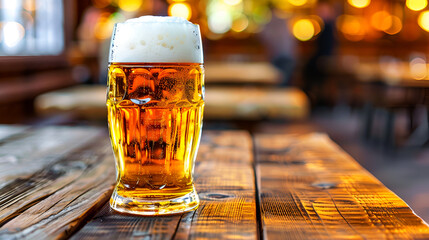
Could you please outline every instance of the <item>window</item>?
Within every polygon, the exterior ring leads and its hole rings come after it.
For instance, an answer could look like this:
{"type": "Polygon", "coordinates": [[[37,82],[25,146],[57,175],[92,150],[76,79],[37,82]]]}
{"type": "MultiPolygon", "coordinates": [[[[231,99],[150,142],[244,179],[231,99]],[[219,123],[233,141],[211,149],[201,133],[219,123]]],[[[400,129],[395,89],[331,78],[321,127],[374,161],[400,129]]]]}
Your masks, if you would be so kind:
{"type": "Polygon", "coordinates": [[[64,16],[63,1],[59,0],[0,0],[0,56],[29,56],[52,55],[58,55],[62,53],[64,49],[64,16]]]}

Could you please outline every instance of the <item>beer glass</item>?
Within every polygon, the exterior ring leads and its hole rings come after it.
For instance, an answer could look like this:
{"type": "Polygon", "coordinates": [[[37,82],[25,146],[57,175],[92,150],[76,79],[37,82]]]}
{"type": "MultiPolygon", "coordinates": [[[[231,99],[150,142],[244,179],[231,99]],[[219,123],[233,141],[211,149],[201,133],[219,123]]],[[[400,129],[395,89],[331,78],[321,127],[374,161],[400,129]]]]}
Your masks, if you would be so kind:
{"type": "Polygon", "coordinates": [[[125,213],[144,215],[156,215],[180,213],[193,210],[198,207],[199,201],[193,182],[193,171],[201,134],[204,104],[204,75],[202,45],[199,27],[182,18],[146,16],[116,24],[112,35],[109,60],[107,102],[109,128],[111,141],[116,160],[117,178],[116,186],[110,200],[110,205],[114,210],[125,213]]]}

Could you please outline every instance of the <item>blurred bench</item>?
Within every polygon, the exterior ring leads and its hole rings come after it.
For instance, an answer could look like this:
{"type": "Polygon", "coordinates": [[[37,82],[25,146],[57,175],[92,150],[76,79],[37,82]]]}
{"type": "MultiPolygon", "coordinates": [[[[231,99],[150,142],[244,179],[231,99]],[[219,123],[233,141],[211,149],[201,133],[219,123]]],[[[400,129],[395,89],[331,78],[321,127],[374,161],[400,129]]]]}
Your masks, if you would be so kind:
{"type": "MultiPolygon", "coordinates": [[[[230,87],[214,87],[206,88],[205,109],[204,115],[205,119],[250,120],[276,119],[297,120],[306,118],[309,112],[309,106],[307,97],[300,89],[292,88],[230,87]]],[[[35,103],[35,108],[38,113],[43,116],[50,116],[62,114],[71,114],[75,117],[87,120],[102,120],[106,119],[106,107],[105,103],[106,93],[106,87],[99,85],[81,85],[74,87],[50,92],[37,97],[35,103]]]]}
{"type": "Polygon", "coordinates": [[[206,119],[256,120],[271,119],[299,120],[307,117],[309,113],[309,102],[307,97],[304,92],[296,88],[279,88],[245,87],[212,87],[206,89],[206,103],[204,115],[206,119]]]}
{"type": "Polygon", "coordinates": [[[222,62],[213,62],[205,64],[205,73],[206,83],[225,83],[248,84],[255,84],[274,85],[279,84],[282,76],[278,69],[271,64],[267,62],[248,62],[244,63],[242,62],[228,62],[226,63],[222,62]]]}

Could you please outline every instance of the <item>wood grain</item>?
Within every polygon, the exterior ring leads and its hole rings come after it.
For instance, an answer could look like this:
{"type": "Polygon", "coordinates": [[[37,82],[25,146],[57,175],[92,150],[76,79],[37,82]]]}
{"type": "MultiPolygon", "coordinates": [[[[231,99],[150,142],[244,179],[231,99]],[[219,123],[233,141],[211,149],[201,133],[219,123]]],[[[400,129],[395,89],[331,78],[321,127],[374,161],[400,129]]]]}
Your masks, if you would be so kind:
{"type": "Polygon", "coordinates": [[[264,239],[429,239],[429,226],[415,214],[403,201],[365,170],[326,136],[322,134],[310,134],[308,135],[259,135],[255,136],[257,185],[258,187],[263,235],[264,239]]]}
{"type": "Polygon", "coordinates": [[[39,170],[28,176],[24,175],[14,179],[0,189],[0,239],[50,239],[67,237],[80,227],[82,223],[107,201],[113,189],[115,174],[113,157],[107,134],[97,129],[81,128],[71,128],[55,127],[56,136],[68,138],[66,140],[59,138],[46,138],[52,129],[46,128],[37,130],[26,138],[19,140],[33,145],[51,143],[50,147],[42,146],[34,147],[34,154],[24,151],[20,153],[23,161],[19,167],[24,168],[30,165],[30,170],[17,170],[12,174],[27,172],[37,167],[31,165],[28,159],[32,159],[35,163],[40,163],[39,170]]]}
{"type": "Polygon", "coordinates": [[[205,136],[197,164],[195,173],[196,181],[196,187],[201,201],[201,205],[195,213],[182,217],[175,239],[257,239],[257,233],[256,206],[255,193],[255,187],[253,165],[253,150],[251,136],[245,132],[231,131],[229,132],[211,132],[205,136]]]}
{"type": "Polygon", "coordinates": [[[78,232],[74,235],[73,235],[71,239],[171,239],[174,234],[181,217],[181,215],[163,216],[152,217],[127,215],[118,213],[111,209],[108,203],[106,203],[102,210],[88,223],[78,232]]]}
{"type": "Polygon", "coordinates": [[[11,125],[0,125],[0,144],[3,144],[8,138],[12,136],[17,135],[23,132],[30,127],[26,126],[21,126],[15,125],[17,126],[11,125]]]}
{"type": "MultiPolygon", "coordinates": [[[[56,161],[69,153],[93,140],[100,135],[100,129],[89,128],[85,127],[76,128],[72,127],[46,127],[42,128],[28,128],[26,131],[17,133],[6,138],[0,144],[0,170],[0,187],[6,182],[13,179],[31,174],[41,169],[46,165],[56,161]]],[[[13,126],[10,131],[16,130],[13,126]]]]}
{"type": "Polygon", "coordinates": [[[255,189],[255,173],[253,169],[253,154],[252,139],[248,133],[237,131],[204,132],[195,170],[195,184],[201,200],[201,206],[195,211],[179,215],[159,217],[143,217],[122,215],[112,211],[106,202],[110,196],[113,186],[115,174],[113,156],[107,134],[95,128],[51,127],[38,129],[17,127],[8,130],[0,126],[0,159],[7,154],[16,158],[17,162],[0,162],[0,179],[4,181],[0,188],[0,239],[61,239],[71,237],[75,239],[256,239],[260,237],[267,239],[429,239],[429,227],[400,199],[323,134],[293,135],[256,135],[255,140],[257,193],[255,189]],[[260,214],[262,236],[258,236],[257,210],[260,214]],[[259,202],[259,209],[256,209],[256,195],[259,202]]]}
{"type": "Polygon", "coordinates": [[[252,144],[250,136],[245,132],[217,132],[205,131],[203,135],[197,159],[195,171],[195,182],[197,191],[201,200],[201,204],[198,210],[180,215],[155,217],[128,216],[119,214],[110,210],[108,206],[78,232],[72,239],[192,239],[200,238],[209,239],[257,239],[257,231],[254,178],[252,164],[252,144]]]}

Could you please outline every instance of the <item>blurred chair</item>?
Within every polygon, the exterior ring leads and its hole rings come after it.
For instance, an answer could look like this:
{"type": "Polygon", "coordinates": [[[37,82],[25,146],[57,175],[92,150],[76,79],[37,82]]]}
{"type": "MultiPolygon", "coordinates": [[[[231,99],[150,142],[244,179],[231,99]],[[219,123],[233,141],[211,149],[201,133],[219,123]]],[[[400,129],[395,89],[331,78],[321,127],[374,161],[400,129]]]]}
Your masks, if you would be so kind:
{"type": "MultiPolygon", "coordinates": [[[[375,137],[374,129],[375,121],[378,119],[382,123],[378,130],[381,134],[381,142],[385,149],[391,149],[399,145],[397,131],[398,127],[396,123],[397,114],[401,112],[405,112],[407,117],[408,125],[409,126],[405,127],[408,131],[408,136],[411,138],[417,128],[415,118],[416,106],[427,104],[426,96],[425,95],[429,87],[429,81],[423,80],[420,81],[404,80],[391,85],[390,85],[380,81],[367,84],[366,93],[366,98],[368,101],[365,107],[363,135],[365,139],[369,140],[375,137]]],[[[406,145],[410,142],[408,138],[402,145],[406,145]]],[[[414,138],[413,142],[425,141],[428,139],[422,140],[415,140],[414,138]]]]}

